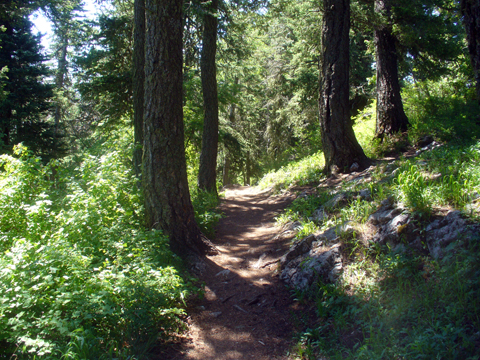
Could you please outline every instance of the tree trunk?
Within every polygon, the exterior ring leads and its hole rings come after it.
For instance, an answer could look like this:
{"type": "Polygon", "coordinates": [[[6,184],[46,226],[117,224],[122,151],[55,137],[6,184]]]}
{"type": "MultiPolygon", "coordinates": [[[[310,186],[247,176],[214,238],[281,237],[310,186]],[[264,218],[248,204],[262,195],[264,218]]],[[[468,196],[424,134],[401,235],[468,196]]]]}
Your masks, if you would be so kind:
{"type": "Polygon", "coordinates": [[[145,68],[145,0],[135,0],[134,5],[134,41],[133,64],[133,96],[134,118],[134,141],[133,162],[135,174],[140,178],[141,171],[143,151],[142,147],[143,143],[144,102],[145,68]]]}
{"type": "Polygon", "coordinates": [[[216,14],[218,6],[218,0],[212,0],[204,15],[204,22],[203,43],[201,55],[201,76],[204,106],[204,123],[198,180],[198,188],[211,192],[217,193],[216,182],[216,174],[218,143],[218,100],[216,74],[216,64],[215,60],[216,54],[217,29],[218,21],[216,14]]]}
{"type": "MultiPolygon", "coordinates": [[[[225,155],[223,177],[223,186],[231,185],[232,184],[232,180],[230,175],[231,165],[231,161],[230,157],[231,155],[226,145],[225,147],[225,155]]],[[[232,102],[230,109],[229,118],[230,123],[232,127],[235,122],[235,116],[236,106],[235,102],[232,102]]],[[[235,77],[234,85],[238,85],[238,77],[235,77]]]]}
{"type": "Polygon", "coordinates": [[[251,181],[251,174],[250,167],[251,169],[250,153],[248,152],[246,153],[245,172],[244,185],[250,185],[251,181]]]}
{"type": "Polygon", "coordinates": [[[325,159],[325,169],[326,173],[337,172],[349,172],[353,169],[361,169],[368,166],[369,160],[364,153],[357,140],[353,131],[352,122],[350,118],[349,97],[349,25],[350,17],[349,0],[323,0],[324,10],[322,33],[322,57],[319,106],[322,143],[325,159]],[[358,167],[351,168],[356,162],[358,167]]]}
{"type": "MultiPolygon", "coordinates": [[[[61,34],[60,47],[58,61],[58,67],[56,77],[56,86],[57,90],[63,94],[64,87],[65,77],[67,70],[67,62],[68,42],[68,38],[65,30],[63,34],[61,34]]],[[[55,139],[58,135],[60,123],[63,117],[63,112],[62,99],[57,99],[55,110],[54,131],[55,139]]]]}
{"type": "Polygon", "coordinates": [[[467,37],[469,53],[474,72],[476,84],[477,99],[480,105],[480,0],[461,0],[460,5],[467,37]]]}
{"type": "Polygon", "coordinates": [[[396,48],[396,39],[392,32],[392,26],[388,24],[391,10],[389,0],[375,0],[375,10],[377,14],[382,14],[386,20],[377,27],[374,34],[376,50],[377,82],[377,108],[376,137],[383,139],[384,135],[391,135],[398,132],[403,132],[407,130],[409,124],[408,119],[404,111],[400,91],[400,86],[398,76],[398,64],[396,48]]]}
{"type": "Polygon", "coordinates": [[[146,0],[145,96],[144,150],[142,179],[144,188],[146,222],[147,226],[163,230],[169,237],[172,250],[183,257],[202,255],[214,252],[214,247],[201,233],[195,219],[188,186],[184,145],[184,134],[182,96],[182,66],[183,62],[182,45],[182,12],[183,0],[146,0]]]}
{"type": "Polygon", "coordinates": [[[230,175],[231,162],[228,151],[225,147],[225,154],[223,170],[223,186],[226,186],[231,185],[232,181],[231,182],[230,175]]]}

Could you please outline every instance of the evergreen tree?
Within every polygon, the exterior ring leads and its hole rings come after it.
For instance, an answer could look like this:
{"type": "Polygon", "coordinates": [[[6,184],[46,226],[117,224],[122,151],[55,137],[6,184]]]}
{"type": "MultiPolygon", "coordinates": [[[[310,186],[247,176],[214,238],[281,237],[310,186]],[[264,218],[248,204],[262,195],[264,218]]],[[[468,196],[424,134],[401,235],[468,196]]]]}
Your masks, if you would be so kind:
{"type": "Polygon", "coordinates": [[[142,178],[145,195],[146,222],[149,227],[161,229],[169,236],[172,250],[184,257],[201,255],[214,252],[214,247],[201,233],[195,220],[189,192],[185,158],[182,91],[183,69],[182,35],[183,31],[183,0],[168,0],[162,1],[146,0],[145,95],[144,153],[142,178]]]}
{"type": "Polygon", "coordinates": [[[203,33],[201,57],[201,77],[203,98],[204,118],[204,122],[198,181],[199,188],[217,194],[216,180],[218,141],[219,118],[218,109],[218,95],[216,73],[216,60],[218,21],[217,16],[218,4],[218,0],[211,0],[206,7],[203,17],[203,33]]]}
{"type": "Polygon", "coordinates": [[[376,94],[377,98],[377,109],[376,136],[382,139],[386,135],[390,135],[402,131],[406,131],[409,124],[408,119],[404,111],[400,91],[400,86],[398,73],[397,40],[393,33],[393,26],[391,22],[391,5],[390,0],[375,0],[375,11],[379,16],[380,19],[376,27],[374,36],[376,52],[377,86],[376,94]]]}
{"type": "Polygon", "coordinates": [[[17,143],[22,142],[36,153],[45,157],[49,157],[59,150],[59,146],[54,137],[54,129],[51,123],[47,122],[48,112],[51,108],[51,102],[53,95],[53,86],[45,83],[45,79],[50,73],[44,64],[45,58],[40,52],[39,37],[34,36],[31,31],[31,22],[27,19],[32,10],[31,2],[26,1],[9,1],[0,6],[0,21],[6,29],[0,35],[0,41],[2,48],[0,55],[0,69],[8,68],[4,85],[5,96],[0,103],[0,120],[1,152],[7,152],[17,143]]]}
{"type": "Polygon", "coordinates": [[[480,105],[480,0],[461,0],[460,3],[462,15],[467,37],[469,54],[474,72],[477,92],[477,99],[480,105]]]}
{"type": "Polygon", "coordinates": [[[323,7],[324,11],[322,29],[322,64],[320,84],[320,121],[322,136],[322,145],[325,157],[325,169],[326,173],[339,172],[348,172],[368,167],[369,161],[355,137],[350,116],[349,101],[349,39],[350,17],[350,0],[337,1],[331,0],[323,0],[323,7]]]}

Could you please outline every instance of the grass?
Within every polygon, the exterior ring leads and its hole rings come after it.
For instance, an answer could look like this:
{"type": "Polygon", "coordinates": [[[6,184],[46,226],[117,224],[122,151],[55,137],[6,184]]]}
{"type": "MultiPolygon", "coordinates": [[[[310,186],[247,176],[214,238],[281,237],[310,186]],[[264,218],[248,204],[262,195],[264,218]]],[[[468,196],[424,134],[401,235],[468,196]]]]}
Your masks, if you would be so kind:
{"type": "MultiPolygon", "coordinates": [[[[401,254],[368,241],[368,236],[361,233],[370,214],[376,211],[381,201],[389,197],[405,206],[414,216],[425,224],[435,215],[446,210],[459,209],[474,220],[478,218],[478,212],[468,210],[480,191],[480,142],[471,144],[443,146],[411,159],[402,158],[390,164],[379,163],[372,174],[372,181],[367,185],[354,185],[346,183],[338,191],[346,193],[349,200],[339,208],[324,208],[328,216],[321,222],[313,223],[310,219],[315,210],[321,207],[336,195],[329,190],[316,188],[311,195],[297,198],[276,220],[281,223],[299,221],[297,239],[349,221],[356,229],[352,235],[343,237],[344,272],[336,284],[318,283],[303,294],[296,294],[297,299],[314,306],[317,321],[309,321],[317,324],[298,335],[297,356],[303,359],[480,359],[480,307],[478,301],[480,294],[480,238],[458,240],[454,251],[442,260],[435,260],[425,255],[428,251],[418,252],[409,249],[401,254]],[[363,187],[370,190],[372,201],[352,196],[363,187]]],[[[317,169],[307,169],[309,162],[297,162],[298,170],[292,163],[289,168],[265,177],[269,187],[284,188],[286,184],[308,184],[317,169]],[[299,174],[306,174],[300,179],[299,174]]],[[[318,175],[317,182],[322,178],[318,175]]]]}

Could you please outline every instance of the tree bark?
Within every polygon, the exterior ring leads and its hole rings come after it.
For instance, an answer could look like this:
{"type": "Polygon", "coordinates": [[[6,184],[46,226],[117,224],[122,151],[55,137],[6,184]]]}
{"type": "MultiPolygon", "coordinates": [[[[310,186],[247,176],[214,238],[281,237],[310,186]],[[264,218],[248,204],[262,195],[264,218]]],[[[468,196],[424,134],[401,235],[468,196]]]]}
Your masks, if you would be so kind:
{"type": "Polygon", "coordinates": [[[389,23],[391,8],[389,0],[375,0],[375,10],[377,14],[381,14],[385,20],[380,22],[374,32],[376,50],[377,84],[377,108],[376,137],[382,139],[386,135],[391,135],[395,133],[407,131],[409,123],[408,119],[404,111],[400,91],[400,86],[398,76],[398,62],[396,48],[396,39],[392,32],[392,27],[389,23]]]}
{"type": "Polygon", "coordinates": [[[188,186],[184,145],[184,135],[182,93],[182,67],[183,63],[182,44],[182,12],[183,0],[146,0],[145,97],[144,150],[142,179],[144,188],[146,222],[147,226],[162,230],[169,236],[171,249],[184,258],[213,253],[215,248],[201,233],[195,219],[188,186]]]}
{"type": "Polygon", "coordinates": [[[350,7],[349,0],[323,0],[324,10],[322,29],[322,57],[319,106],[322,141],[322,146],[325,158],[325,169],[326,173],[339,172],[349,172],[353,169],[363,169],[369,165],[369,160],[364,153],[357,140],[353,131],[353,124],[350,117],[349,100],[349,37],[350,7]],[[356,163],[358,167],[352,167],[356,163]]]}
{"type": "Polygon", "coordinates": [[[135,174],[140,177],[141,173],[143,150],[143,133],[144,111],[144,96],[145,74],[145,0],[134,0],[134,41],[133,64],[133,90],[134,124],[134,141],[133,162],[135,174]]]}
{"type": "Polygon", "coordinates": [[[477,101],[480,105],[480,0],[461,0],[460,3],[463,20],[466,32],[470,57],[474,72],[476,84],[477,101]]]}
{"type": "MultiPolygon", "coordinates": [[[[66,31],[62,31],[60,43],[59,55],[58,60],[58,67],[56,77],[56,84],[57,90],[63,93],[65,80],[65,76],[67,72],[67,65],[68,39],[66,31]]],[[[61,99],[57,99],[55,110],[54,131],[54,135],[57,139],[60,123],[63,117],[63,108],[62,104],[61,99]]]]}
{"type": "MultiPolygon", "coordinates": [[[[230,157],[231,155],[226,145],[225,148],[225,156],[223,172],[223,186],[231,185],[232,181],[230,174],[231,166],[231,161],[230,157]]],[[[236,106],[235,102],[232,102],[230,109],[229,118],[230,123],[233,127],[233,125],[235,121],[235,116],[236,106]]],[[[238,82],[238,77],[235,77],[235,83],[237,86],[238,82]]]]}
{"type": "Polygon", "coordinates": [[[218,151],[218,130],[219,126],[218,113],[218,99],[216,73],[216,60],[215,62],[217,43],[217,32],[218,20],[216,14],[218,6],[218,0],[211,0],[209,5],[203,18],[204,22],[203,43],[201,55],[201,76],[204,106],[204,123],[198,180],[198,185],[200,189],[212,192],[217,193],[216,180],[217,153],[218,151]]]}

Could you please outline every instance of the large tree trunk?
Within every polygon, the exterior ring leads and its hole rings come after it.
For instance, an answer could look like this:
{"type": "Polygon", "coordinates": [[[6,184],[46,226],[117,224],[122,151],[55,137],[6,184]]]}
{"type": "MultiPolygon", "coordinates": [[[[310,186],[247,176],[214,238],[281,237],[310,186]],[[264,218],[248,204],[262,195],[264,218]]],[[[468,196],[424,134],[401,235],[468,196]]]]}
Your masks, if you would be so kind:
{"type": "Polygon", "coordinates": [[[461,10],[467,37],[469,53],[475,76],[476,83],[477,99],[480,105],[480,0],[461,0],[461,10]]]}
{"type": "Polygon", "coordinates": [[[183,62],[182,45],[182,12],[183,0],[146,0],[146,41],[144,146],[143,171],[142,178],[144,187],[146,220],[147,226],[163,230],[169,237],[172,250],[181,256],[202,255],[213,252],[214,246],[203,237],[195,220],[188,187],[184,142],[184,134],[182,96],[182,66],[183,62]]]}
{"type": "Polygon", "coordinates": [[[135,174],[140,178],[141,172],[143,149],[143,133],[144,111],[144,96],[145,74],[145,0],[135,0],[134,5],[134,41],[133,64],[133,96],[134,118],[134,143],[133,162],[135,174]]]}
{"type": "Polygon", "coordinates": [[[398,132],[402,132],[407,130],[409,124],[408,119],[404,111],[400,91],[400,86],[398,76],[398,64],[396,48],[396,39],[392,32],[392,27],[388,23],[390,15],[391,7],[388,0],[375,0],[375,12],[383,15],[386,21],[381,23],[375,30],[374,34],[376,50],[377,84],[377,110],[376,137],[382,138],[386,135],[391,135],[398,132]]]}
{"type": "Polygon", "coordinates": [[[203,43],[201,55],[201,76],[204,105],[204,123],[198,180],[198,188],[211,192],[217,193],[216,182],[216,174],[218,143],[218,100],[216,74],[216,64],[215,60],[216,54],[217,29],[218,21],[216,14],[218,6],[218,0],[211,0],[204,16],[204,22],[203,43]]]}
{"type": "Polygon", "coordinates": [[[361,169],[368,166],[369,160],[364,153],[357,140],[353,131],[352,122],[350,118],[349,97],[349,25],[350,17],[349,0],[323,0],[324,8],[324,13],[322,31],[322,64],[320,84],[320,97],[319,102],[320,122],[322,137],[322,145],[325,157],[325,169],[326,173],[337,172],[349,172],[354,169],[361,169]],[[356,162],[357,166],[352,167],[356,162]]]}

